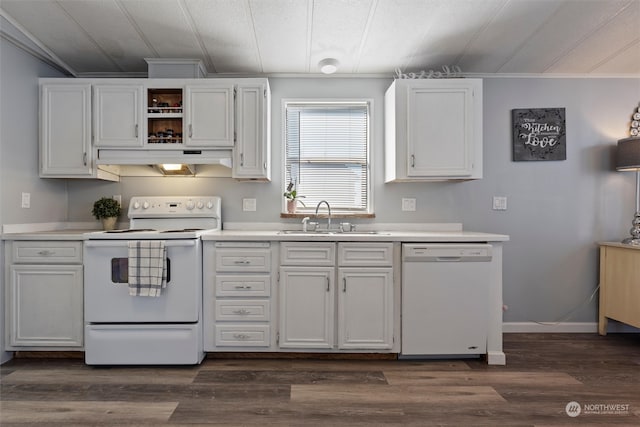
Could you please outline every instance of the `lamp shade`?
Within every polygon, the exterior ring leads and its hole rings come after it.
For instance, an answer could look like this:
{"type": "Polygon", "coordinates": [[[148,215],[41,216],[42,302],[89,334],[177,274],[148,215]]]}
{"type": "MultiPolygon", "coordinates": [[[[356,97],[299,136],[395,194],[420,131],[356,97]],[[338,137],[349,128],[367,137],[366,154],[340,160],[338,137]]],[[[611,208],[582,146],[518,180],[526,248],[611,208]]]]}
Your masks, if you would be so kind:
{"type": "Polygon", "coordinates": [[[616,169],[619,171],[631,171],[640,170],[640,137],[632,137],[619,140],[617,145],[616,156],[616,169]]]}

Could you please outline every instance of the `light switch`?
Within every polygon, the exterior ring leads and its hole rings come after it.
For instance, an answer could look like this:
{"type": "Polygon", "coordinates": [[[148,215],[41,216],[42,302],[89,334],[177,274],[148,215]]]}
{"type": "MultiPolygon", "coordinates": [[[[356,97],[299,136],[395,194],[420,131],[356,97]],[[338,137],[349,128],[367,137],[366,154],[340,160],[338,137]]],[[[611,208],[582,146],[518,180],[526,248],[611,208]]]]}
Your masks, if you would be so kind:
{"type": "Polygon", "coordinates": [[[21,207],[24,208],[30,208],[30,193],[24,192],[21,195],[21,207]]]}
{"type": "Polygon", "coordinates": [[[402,201],[402,211],[416,211],[416,199],[414,198],[403,198],[402,201]]]}
{"type": "Polygon", "coordinates": [[[256,199],[252,198],[244,198],[243,201],[243,211],[256,211],[256,199]]]}
{"type": "Polygon", "coordinates": [[[505,196],[494,196],[493,199],[493,210],[507,210],[507,197],[505,196]]]}

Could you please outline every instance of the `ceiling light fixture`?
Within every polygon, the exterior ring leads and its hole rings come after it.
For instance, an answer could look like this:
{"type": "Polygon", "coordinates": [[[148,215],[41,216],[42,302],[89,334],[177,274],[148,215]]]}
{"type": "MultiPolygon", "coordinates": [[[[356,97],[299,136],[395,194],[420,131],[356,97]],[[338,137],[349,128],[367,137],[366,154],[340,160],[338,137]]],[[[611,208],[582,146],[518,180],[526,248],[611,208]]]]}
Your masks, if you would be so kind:
{"type": "Polygon", "coordinates": [[[336,72],[338,68],[339,62],[337,59],[333,58],[326,58],[321,60],[318,64],[320,71],[325,74],[331,74],[336,72]]]}

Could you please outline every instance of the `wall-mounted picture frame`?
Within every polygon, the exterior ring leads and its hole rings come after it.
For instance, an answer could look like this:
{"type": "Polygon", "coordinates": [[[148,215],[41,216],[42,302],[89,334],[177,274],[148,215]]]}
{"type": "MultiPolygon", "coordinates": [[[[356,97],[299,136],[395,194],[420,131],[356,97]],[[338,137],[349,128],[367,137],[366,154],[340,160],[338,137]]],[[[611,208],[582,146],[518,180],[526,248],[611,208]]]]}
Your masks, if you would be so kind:
{"type": "Polygon", "coordinates": [[[565,108],[537,108],[533,109],[512,109],[513,138],[513,161],[539,161],[566,160],[566,137],[565,108]]]}

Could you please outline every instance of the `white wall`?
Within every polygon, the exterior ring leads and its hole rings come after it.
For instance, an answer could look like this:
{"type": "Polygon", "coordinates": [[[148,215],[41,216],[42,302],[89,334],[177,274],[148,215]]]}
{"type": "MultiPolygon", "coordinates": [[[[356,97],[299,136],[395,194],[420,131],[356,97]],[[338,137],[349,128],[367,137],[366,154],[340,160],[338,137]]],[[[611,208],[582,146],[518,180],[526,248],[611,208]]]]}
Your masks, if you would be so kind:
{"type": "Polygon", "coordinates": [[[65,221],[67,216],[66,180],[40,179],[38,175],[38,139],[39,125],[38,118],[39,112],[38,77],[61,77],[60,73],[29,55],[4,39],[0,39],[0,61],[1,107],[0,149],[2,153],[0,174],[1,180],[0,185],[2,222],[7,224],[65,221]],[[20,208],[22,191],[31,193],[31,209],[20,208]]]}
{"type": "Polygon", "coordinates": [[[633,174],[615,172],[612,167],[612,155],[617,139],[626,137],[630,117],[640,98],[640,79],[572,78],[488,78],[484,80],[484,180],[459,183],[383,183],[383,94],[391,79],[315,78],[272,78],[272,129],[273,183],[240,183],[228,178],[125,178],[119,183],[101,183],[77,180],[69,183],[69,219],[73,221],[91,221],[90,208],[93,200],[102,195],[122,194],[125,201],[133,195],[190,194],[198,195],[215,194],[223,197],[223,221],[260,222],[278,222],[281,205],[281,151],[282,129],[281,102],[282,98],[337,97],[373,97],[372,137],[375,222],[463,222],[466,229],[509,234],[512,240],[504,246],[504,302],[510,307],[503,318],[508,322],[568,320],[578,322],[595,322],[597,318],[597,297],[585,303],[598,284],[597,241],[618,240],[627,234],[633,212],[634,182],[633,174]],[[566,107],[567,143],[567,160],[548,162],[512,162],[511,157],[511,108],[566,107]],[[491,210],[491,199],[493,195],[508,196],[508,210],[504,212],[491,210]],[[401,212],[401,197],[416,197],[417,212],[401,212]],[[243,197],[257,198],[258,212],[241,212],[243,197]],[[564,319],[565,315],[583,304],[570,319],[564,319]]]}

